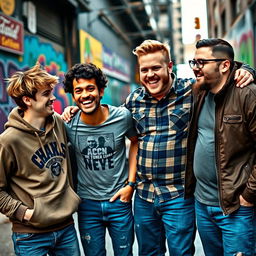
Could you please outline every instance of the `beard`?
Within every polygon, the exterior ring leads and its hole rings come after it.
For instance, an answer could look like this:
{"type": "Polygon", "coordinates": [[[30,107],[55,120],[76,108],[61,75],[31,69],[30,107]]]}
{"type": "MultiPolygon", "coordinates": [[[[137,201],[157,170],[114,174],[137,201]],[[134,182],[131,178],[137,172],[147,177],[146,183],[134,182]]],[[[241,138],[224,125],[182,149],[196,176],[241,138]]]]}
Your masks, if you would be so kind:
{"type": "Polygon", "coordinates": [[[198,84],[199,90],[203,91],[204,90],[208,91],[212,89],[218,85],[220,83],[221,79],[219,71],[219,66],[217,66],[214,70],[214,72],[209,75],[210,74],[205,74],[204,76],[204,80],[199,86],[198,84]]]}
{"type": "Polygon", "coordinates": [[[100,105],[100,101],[99,101],[95,103],[95,107],[90,111],[86,112],[88,111],[82,111],[87,115],[92,115],[99,109],[100,105]]]}
{"type": "Polygon", "coordinates": [[[200,86],[200,90],[204,91],[203,90],[209,91],[211,88],[210,84],[206,83],[204,83],[200,86]]]}

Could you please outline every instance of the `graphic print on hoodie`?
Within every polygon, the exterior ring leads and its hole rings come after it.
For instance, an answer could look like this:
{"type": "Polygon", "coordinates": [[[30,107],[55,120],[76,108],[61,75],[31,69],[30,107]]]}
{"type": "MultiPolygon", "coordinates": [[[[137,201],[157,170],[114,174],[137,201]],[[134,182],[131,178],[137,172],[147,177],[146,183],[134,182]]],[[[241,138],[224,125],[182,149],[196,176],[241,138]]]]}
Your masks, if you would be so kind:
{"type": "Polygon", "coordinates": [[[41,147],[32,155],[31,159],[32,161],[38,168],[43,169],[45,168],[51,172],[52,177],[59,176],[61,172],[64,172],[62,166],[63,158],[66,158],[66,146],[64,143],[60,143],[60,147],[59,148],[57,142],[51,142],[46,144],[41,147]]]}

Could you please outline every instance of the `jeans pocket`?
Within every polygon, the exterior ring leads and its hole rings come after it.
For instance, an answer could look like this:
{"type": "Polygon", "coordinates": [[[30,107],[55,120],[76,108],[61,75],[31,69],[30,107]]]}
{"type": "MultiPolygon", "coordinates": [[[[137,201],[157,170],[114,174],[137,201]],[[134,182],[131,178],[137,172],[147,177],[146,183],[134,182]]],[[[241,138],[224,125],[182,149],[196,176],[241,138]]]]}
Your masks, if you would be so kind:
{"type": "Polygon", "coordinates": [[[20,241],[24,241],[28,240],[34,236],[34,234],[30,233],[20,233],[14,232],[14,234],[16,242],[20,241]]]}
{"type": "Polygon", "coordinates": [[[247,209],[251,210],[256,206],[248,206],[240,205],[239,210],[249,210],[247,209]]]}
{"type": "Polygon", "coordinates": [[[130,204],[132,202],[130,201],[126,202],[128,201],[123,201],[119,198],[118,197],[117,202],[120,202],[122,204],[130,204]]]}
{"type": "Polygon", "coordinates": [[[244,206],[240,205],[240,207],[233,213],[237,216],[243,217],[247,217],[254,216],[255,214],[255,206],[244,206]]]}

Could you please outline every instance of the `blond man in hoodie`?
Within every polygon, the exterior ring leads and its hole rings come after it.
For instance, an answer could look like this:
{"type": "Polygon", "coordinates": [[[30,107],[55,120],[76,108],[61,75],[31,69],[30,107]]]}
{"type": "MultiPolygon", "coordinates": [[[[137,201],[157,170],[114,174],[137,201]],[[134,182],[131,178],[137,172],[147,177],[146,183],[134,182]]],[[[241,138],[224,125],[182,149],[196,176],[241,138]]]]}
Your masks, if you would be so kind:
{"type": "Polygon", "coordinates": [[[53,89],[58,82],[58,78],[49,74],[42,68],[38,64],[24,72],[16,72],[8,81],[7,91],[18,106],[12,110],[5,126],[5,130],[0,136],[0,212],[9,217],[12,224],[14,248],[16,255],[28,256],[57,255],[80,255],[77,237],[72,216],[77,209],[80,199],[73,190],[70,183],[70,165],[65,128],[62,120],[54,113],[53,104],[54,100],[53,89]]]}

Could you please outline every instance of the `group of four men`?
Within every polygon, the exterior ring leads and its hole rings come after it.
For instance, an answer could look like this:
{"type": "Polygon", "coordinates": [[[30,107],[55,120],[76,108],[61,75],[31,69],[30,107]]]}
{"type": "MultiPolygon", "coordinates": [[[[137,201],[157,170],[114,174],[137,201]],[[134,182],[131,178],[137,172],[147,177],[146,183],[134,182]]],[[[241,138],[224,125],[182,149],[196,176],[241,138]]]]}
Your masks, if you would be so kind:
{"type": "Polygon", "coordinates": [[[16,255],[80,255],[72,217],[73,212],[78,211],[79,232],[85,255],[106,256],[105,243],[106,226],[112,239],[114,254],[120,256],[131,255],[135,229],[140,256],[165,256],[167,242],[170,256],[194,255],[195,218],[205,255],[254,255],[255,242],[256,154],[256,87],[253,83],[255,76],[254,70],[235,61],[232,46],[222,39],[205,39],[197,42],[195,56],[190,65],[197,79],[177,79],[173,73],[169,45],[153,40],[146,40],[133,51],[138,60],[141,86],[130,94],[121,108],[100,103],[108,80],[100,69],[92,64],[77,64],[65,74],[64,91],[71,93],[79,111],[74,108],[68,109],[62,117],[71,122],[64,124],[59,116],[54,113],[53,106],[54,96],[52,92],[57,78],[46,73],[38,64],[28,71],[15,73],[9,80],[8,93],[19,105],[10,114],[5,131],[0,137],[0,211],[9,217],[13,224],[13,241],[16,255]],[[129,163],[127,167],[125,153],[125,137],[130,138],[129,163]],[[73,191],[71,172],[74,176],[77,194],[73,191]],[[135,187],[134,208],[134,221],[131,201],[135,187]],[[250,84],[242,89],[236,87],[250,84]],[[67,140],[71,146],[68,150],[67,140]],[[72,161],[72,172],[69,153],[72,161]]]}

